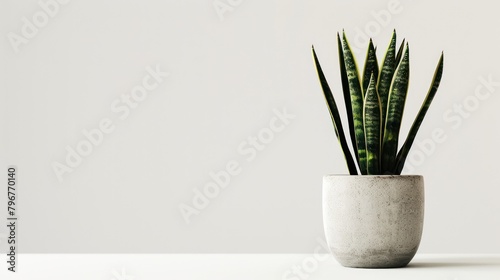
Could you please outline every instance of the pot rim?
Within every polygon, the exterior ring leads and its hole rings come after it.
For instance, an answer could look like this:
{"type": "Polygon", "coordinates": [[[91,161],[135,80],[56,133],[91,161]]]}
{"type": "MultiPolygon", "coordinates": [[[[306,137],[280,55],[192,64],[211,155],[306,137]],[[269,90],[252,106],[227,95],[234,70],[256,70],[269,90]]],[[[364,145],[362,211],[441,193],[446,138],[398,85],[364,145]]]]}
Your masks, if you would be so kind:
{"type": "Polygon", "coordinates": [[[340,174],[327,174],[323,176],[324,178],[331,177],[351,177],[370,178],[374,178],[378,177],[383,178],[405,178],[403,177],[410,178],[423,177],[423,175],[415,175],[411,174],[407,175],[358,175],[340,174]]]}

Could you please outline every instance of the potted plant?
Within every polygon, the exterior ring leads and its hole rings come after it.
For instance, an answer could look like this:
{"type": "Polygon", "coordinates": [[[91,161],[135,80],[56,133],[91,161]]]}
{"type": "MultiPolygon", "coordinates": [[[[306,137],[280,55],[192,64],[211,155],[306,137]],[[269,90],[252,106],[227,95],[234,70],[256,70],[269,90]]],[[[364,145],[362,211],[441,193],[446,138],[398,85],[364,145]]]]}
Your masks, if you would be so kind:
{"type": "Polygon", "coordinates": [[[323,217],[325,232],[328,244],[334,256],[343,266],[368,268],[401,267],[406,266],[414,256],[419,246],[423,227],[424,209],[424,188],[423,177],[418,175],[400,175],[416,134],[437,91],[443,71],[443,52],[438,62],[430,88],[402,146],[398,152],[398,143],[401,124],[408,89],[410,69],[408,44],[403,40],[398,49],[396,43],[396,31],[394,31],[380,69],[376,55],[376,48],[370,39],[362,73],[358,72],[356,62],[344,31],[341,38],[337,32],[337,39],[343,95],[345,102],[352,153],[350,149],[337,106],[313,46],[312,51],[316,68],[337,137],[340,143],[350,175],[326,175],[323,179],[323,217]]]}

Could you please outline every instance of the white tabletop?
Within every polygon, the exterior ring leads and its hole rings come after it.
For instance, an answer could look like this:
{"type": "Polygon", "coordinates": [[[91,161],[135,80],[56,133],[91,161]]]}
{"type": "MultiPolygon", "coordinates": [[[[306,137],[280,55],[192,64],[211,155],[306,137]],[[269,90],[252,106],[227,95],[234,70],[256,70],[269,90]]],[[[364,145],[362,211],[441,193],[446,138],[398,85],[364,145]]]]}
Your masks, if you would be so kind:
{"type": "Polygon", "coordinates": [[[4,264],[0,271],[0,279],[69,279],[73,280],[84,279],[127,280],[160,279],[214,279],[218,280],[231,279],[248,279],[257,280],[274,279],[278,280],[329,279],[367,279],[374,280],[381,279],[388,280],[392,279],[405,280],[417,279],[422,280],[500,280],[500,255],[417,255],[407,268],[395,269],[355,269],[342,267],[330,255],[294,254],[179,254],[147,254],[95,255],[91,254],[83,255],[78,254],[70,255],[53,254],[49,255],[22,254],[18,256],[17,273],[8,272],[4,264]]]}

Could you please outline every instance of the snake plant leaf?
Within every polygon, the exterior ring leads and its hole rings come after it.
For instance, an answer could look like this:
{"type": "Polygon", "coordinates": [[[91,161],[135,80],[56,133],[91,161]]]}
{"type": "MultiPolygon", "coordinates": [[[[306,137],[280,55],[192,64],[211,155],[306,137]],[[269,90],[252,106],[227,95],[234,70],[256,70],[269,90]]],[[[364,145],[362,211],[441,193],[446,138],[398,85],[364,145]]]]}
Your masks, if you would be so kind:
{"type": "Polygon", "coordinates": [[[371,79],[372,74],[374,77],[375,81],[377,81],[379,73],[379,68],[377,59],[376,54],[376,50],[373,44],[372,39],[370,39],[366,58],[363,73],[363,82],[362,80],[363,88],[363,92],[366,93],[368,87],[371,79]]]}
{"type": "Polygon", "coordinates": [[[399,133],[408,89],[409,79],[409,48],[407,43],[402,60],[395,72],[389,95],[386,116],[382,152],[382,168],[384,172],[393,172],[396,162],[396,158],[397,154],[399,133]]]}
{"type": "Polygon", "coordinates": [[[337,137],[339,141],[347,163],[350,175],[357,175],[356,166],[348,146],[342,125],[340,115],[335,101],[332,93],[322,69],[319,61],[313,46],[312,51],[318,75],[323,91],[324,95],[334,127],[335,132],[337,137]]]}
{"type": "Polygon", "coordinates": [[[381,130],[381,108],[380,99],[377,92],[375,75],[372,73],[365,96],[363,112],[364,120],[364,124],[367,159],[367,175],[375,175],[380,174],[380,160],[381,130]]]}
{"type": "Polygon", "coordinates": [[[352,111],[353,115],[354,133],[356,141],[358,162],[359,162],[359,168],[362,175],[366,174],[366,149],[363,122],[363,106],[364,98],[359,78],[356,62],[353,55],[346,37],[345,32],[343,32],[343,50],[345,65],[348,81],[351,100],[352,111]]]}
{"type": "Polygon", "coordinates": [[[359,159],[357,156],[358,153],[356,140],[355,135],[353,116],[349,86],[348,78],[346,70],[342,44],[339,33],[337,33],[337,42],[338,48],[339,62],[343,94],[348,122],[350,138],[356,160],[359,167],[359,159]]]}
{"type": "MultiPolygon", "coordinates": [[[[378,82],[378,92],[380,97],[382,108],[382,120],[386,119],[387,106],[387,102],[389,94],[391,84],[396,66],[395,59],[396,37],[396,31],[394,31],[389,45],[387,50],[385,56],[381,69],[378,82]]],[[[384,131],[381,132],[384,133],[384,131]]]]}
{"type": "Polygon", "coordinates": [[[403,39],[403,41],[401,43],[396,56],[395,61],[395,67],[397,67],[397,64],[398,66],[401,60],[404,48],[405,43],[405,39],[403,39]]]}
{"type": "Polygon", "coordinates": [[[410,150],[418,131],[421,124],[439,87],[442,75],[443,70],[443,66],[444,54],[442,53],[435,71],[431,85],[429,89],[426,97],[419,111],[417,116],[412,125],[405,141],[397,156],[396,161],[396,166],[394,172],[396,175],[401,173],[408,154],[410,150]]]}

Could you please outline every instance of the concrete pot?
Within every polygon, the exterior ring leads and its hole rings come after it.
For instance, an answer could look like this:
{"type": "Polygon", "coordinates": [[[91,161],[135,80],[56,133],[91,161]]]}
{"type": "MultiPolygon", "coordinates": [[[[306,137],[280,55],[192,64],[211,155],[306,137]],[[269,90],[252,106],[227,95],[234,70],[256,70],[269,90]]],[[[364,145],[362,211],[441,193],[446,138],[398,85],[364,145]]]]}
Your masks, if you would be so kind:
{"type": "Polygon", "coordinates": [[[406,176],[376,175],[370,176],[328,175],[323,177],[323,220],[327,243],[333,255],[340,264],[347,267],[370,268],[381,268],[404,267],[411,261],[418,249],[423,229],[424,209],[424,186],[423,177],[414,175],[406,176]]]}

